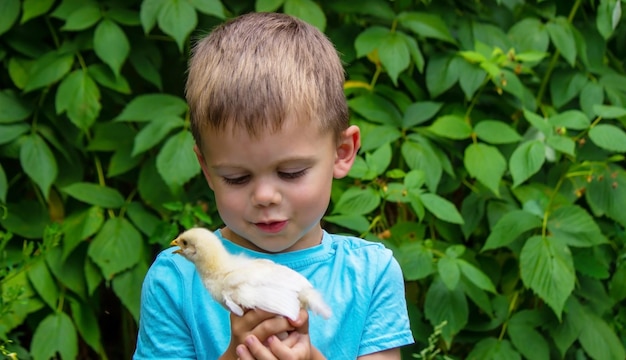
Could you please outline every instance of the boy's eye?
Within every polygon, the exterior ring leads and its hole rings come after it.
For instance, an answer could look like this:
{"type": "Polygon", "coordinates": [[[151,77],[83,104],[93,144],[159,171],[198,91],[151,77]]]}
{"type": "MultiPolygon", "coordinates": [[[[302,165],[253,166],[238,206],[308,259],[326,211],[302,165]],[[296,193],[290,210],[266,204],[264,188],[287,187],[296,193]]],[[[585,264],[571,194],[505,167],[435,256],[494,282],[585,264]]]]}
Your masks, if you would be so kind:
{"type": "Polygon", "coordinates": [[[249,176],[243,176],[239,177],[233,178],[222,177],[222,179],[226,184],[231,185],[242,185],[246,183],[249,179],[249,176]]]}
{"type": "Polygon", "coordinates": [[[299,171],[293,172],[280,172],[278,173],[281,178],[289,180],[298,178],[305,175],[307,171],[307,169],[304,169],[299,171]]]}

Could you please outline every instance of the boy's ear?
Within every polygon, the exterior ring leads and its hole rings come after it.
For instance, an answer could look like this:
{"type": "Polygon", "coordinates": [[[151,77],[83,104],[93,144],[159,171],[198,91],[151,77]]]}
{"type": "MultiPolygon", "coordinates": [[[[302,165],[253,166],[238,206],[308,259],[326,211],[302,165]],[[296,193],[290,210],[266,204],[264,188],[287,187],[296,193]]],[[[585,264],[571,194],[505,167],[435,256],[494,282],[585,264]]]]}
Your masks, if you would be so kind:
{"type": "Polygon", "coordinates": [[[204,176],[210,188],[213,189],[213,185],[207,166],[205,159],[201,151],[196,144],[193,149],[199,163],[204,176]]]}
{"type": "Polygon", "coordinates": [[[353,164],[361,144],[360,137],[360,129],[355,125],[351,125],[341,134],[341,139],[336,149],[336,156],[333,174],[334,178],[342,178],[346,176],[350,170],[353,164]]]}

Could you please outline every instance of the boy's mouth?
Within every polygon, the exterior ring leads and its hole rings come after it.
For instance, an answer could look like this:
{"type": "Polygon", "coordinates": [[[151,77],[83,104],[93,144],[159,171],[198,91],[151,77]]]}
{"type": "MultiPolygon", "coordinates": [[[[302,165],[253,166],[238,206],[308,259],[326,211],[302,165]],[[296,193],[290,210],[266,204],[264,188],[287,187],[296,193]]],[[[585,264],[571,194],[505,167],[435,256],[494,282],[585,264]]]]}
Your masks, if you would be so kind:
{"type": "Polygon", "coordinates": [[[275,222],[266,222],[256,223],[254,224],[258,227],[257,228],[264,232],[269,233],[277,233],[281,231],[286,227],[287,223],[287,221],[277,221],[275,222]]]}

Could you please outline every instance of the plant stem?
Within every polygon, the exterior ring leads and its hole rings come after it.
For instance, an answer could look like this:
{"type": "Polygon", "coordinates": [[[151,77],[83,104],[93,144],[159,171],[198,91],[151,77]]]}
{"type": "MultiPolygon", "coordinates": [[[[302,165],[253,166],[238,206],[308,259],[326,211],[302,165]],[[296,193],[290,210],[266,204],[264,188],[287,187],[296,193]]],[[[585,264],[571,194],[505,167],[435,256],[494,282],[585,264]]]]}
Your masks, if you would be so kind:
{"type": "MultiPolygon", "coordinates": [[[[557,63],[558,59],[560,55],[560,50],[556,49],[552,57],[548,67],[544,76],[541,83],[540,88],[537,94],[536,99],[536,104],[541,104],[541,101],[545,93],[548,84],[551,77],[551,74],[555,67],[557,63]]],[[[567,21],[571,24],[576,13],[580,5],[582,0],[577,0],[572,7],[568,16],[567,21]]]]}

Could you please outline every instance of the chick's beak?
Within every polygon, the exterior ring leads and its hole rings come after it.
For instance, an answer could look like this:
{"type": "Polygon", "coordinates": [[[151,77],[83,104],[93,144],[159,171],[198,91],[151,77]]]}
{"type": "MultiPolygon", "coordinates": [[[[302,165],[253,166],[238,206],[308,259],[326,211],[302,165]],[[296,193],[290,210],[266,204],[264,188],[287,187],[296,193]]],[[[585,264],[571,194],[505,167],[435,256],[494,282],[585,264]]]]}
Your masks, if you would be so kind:
{"type": "MultiPolygon", "coordinates": [[[[178,238],[174,240],[170,243],[170,246],[179,246],[178,238]]],[[[177,249],[176,250],[172,252],[176,254],[181,254],[182,252],[182,248],[179,248],[177,249]]]]}

